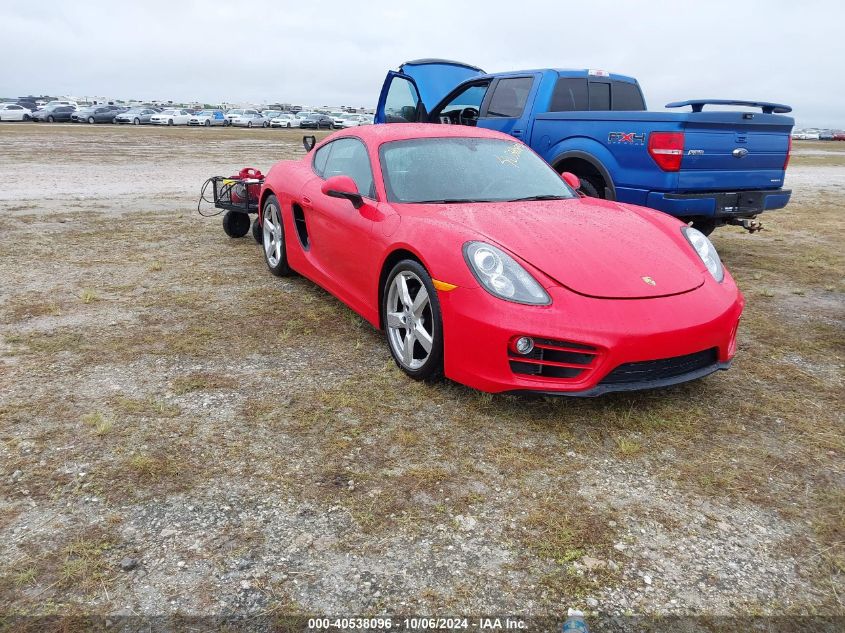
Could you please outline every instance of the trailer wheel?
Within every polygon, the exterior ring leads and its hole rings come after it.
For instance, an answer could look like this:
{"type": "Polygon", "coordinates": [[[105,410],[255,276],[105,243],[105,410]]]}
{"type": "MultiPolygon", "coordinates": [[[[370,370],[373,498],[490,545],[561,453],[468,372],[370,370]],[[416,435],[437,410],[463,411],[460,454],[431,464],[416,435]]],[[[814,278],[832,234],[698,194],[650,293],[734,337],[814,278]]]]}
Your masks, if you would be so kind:
{"type": "Polygon", "coordinates": [[[223,221],[224,232],[231,238],[240,238],[246,235],[250,229],[250,222],[248,214],[232,211],[228,211],[224,214],[223,221]]]}
{"type": "Polygon", "coordinates": [[[256,242],[260,245],[263,241],[263,231],[258,219],[257,217],[252,224],[252,235],[256,242]]]}

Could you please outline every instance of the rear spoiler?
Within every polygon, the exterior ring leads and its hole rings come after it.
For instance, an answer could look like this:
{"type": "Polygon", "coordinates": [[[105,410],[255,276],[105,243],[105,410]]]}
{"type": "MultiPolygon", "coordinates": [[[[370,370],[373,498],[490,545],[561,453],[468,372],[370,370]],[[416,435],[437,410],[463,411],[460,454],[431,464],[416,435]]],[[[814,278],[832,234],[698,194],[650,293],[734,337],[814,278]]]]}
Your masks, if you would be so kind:
{"type": "Polygon", "coordinates": [[[788,105],[766,102],[734,100],[714,99],[697,99],[692,100],[673,102],[666,104],[665,108],[678,108],[687,106],[691,107],[693,112],[701,112],[706,104],[714,105],[757,107],[761,108],[763,113],[768,114],[783,114],[791,112],[792,108],[788,105]]]}

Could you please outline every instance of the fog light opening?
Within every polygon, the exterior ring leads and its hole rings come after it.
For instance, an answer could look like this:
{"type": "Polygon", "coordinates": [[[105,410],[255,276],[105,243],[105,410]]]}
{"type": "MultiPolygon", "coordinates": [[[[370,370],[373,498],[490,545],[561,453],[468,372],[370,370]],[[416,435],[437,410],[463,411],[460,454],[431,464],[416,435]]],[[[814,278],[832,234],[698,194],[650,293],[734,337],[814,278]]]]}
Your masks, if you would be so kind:
{"type": "Polygon", "coordinates": [[[534,347],[534,342],[532,338],[523,336],[516,339],[514,346],[515,351],[520,354],[525,355],[529,354],[533,351],[534,347]]]}

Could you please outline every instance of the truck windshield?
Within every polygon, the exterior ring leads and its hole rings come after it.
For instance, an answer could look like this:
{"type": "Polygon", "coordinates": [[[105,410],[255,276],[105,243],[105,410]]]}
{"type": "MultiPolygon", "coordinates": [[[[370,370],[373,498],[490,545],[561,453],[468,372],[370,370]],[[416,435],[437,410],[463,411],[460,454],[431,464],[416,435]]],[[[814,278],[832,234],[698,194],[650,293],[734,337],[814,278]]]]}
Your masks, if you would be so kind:
{"type": "Polygon", "coordinates": [[[496,139],[465,137],[412,139],[385,143],[380,149],[380,158],[388,200],[399,203],[447,203],[558,199],[573,198],[574,194],[557,173],[522,143],[496,139]]]}

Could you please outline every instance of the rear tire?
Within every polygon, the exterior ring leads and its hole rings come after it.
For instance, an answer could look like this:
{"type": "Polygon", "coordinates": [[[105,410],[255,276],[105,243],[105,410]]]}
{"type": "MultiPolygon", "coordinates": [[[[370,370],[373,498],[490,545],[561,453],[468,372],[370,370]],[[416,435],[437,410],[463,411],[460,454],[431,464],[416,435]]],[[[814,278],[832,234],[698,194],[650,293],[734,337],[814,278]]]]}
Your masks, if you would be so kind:
{"type": "Polygon", "coordinates": [[[261,225],[257,217],[252,224],[252,235],[256,242],[260,244],[263,242],[263,233],[261,225]]]}
{"type": "Polygon", "coordinates": [[[245,236],[250,230],[250,222],[248,214],[232,211],[228,211],[224,214],[223,221],[224,232],[231,238],[240,238],[245,236]]]}
{"type": "Polygon", "coordinates": [[[706,236],[709,236],[719,225],[716,219],[703,219],[699,220],[692,220],[691,226],[699,231],[706,236]]]}

